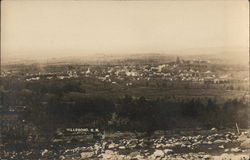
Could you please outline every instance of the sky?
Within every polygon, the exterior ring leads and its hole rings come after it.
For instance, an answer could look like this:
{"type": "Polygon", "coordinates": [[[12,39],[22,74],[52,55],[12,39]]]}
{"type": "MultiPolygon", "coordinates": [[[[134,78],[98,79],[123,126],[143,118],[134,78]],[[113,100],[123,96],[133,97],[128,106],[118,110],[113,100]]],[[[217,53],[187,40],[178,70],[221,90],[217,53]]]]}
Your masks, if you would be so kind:
{"type": "Polygon", "coordinates": [[[183,54],[191,54],[192,50],[198,51],[211,54],[234,51],[238,56],[248,56],[249,34],[249,5],[247,0],[186,0],[136,1],[110,1],[106,0],[98,1],[68,0],[3,0],[1,3],[1,49],[2,61],[8,61],[14,58],[45,58],[69,56],[89,56],[99,54],[113,54],[158,53],[169,54],[177,52],[183,54]]]}

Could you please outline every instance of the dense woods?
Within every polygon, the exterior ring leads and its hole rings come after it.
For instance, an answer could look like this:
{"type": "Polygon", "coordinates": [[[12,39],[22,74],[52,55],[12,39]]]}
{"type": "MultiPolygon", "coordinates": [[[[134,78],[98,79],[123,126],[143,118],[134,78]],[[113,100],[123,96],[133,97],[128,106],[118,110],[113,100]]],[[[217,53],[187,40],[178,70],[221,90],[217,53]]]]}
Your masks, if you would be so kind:
{"type": "Polygon", "coordinates": [[[105,95],[88,97],[84,94],[84,90],[80,89],[80,82],[73,81],[69,83],[60,83],[54,82],[49,84],[39,85],[32,83],[24,85],[15,86],[15,91],[3,89],[1,91],[3,106],[28,105],[21,117],[25,122],[35,125],[40,131],[44,130],[53,132],[57,127],[96,127],[102,130],[141,131],[151,132],[155,130],[176,129],[180,128],[184,129],[193,128],[191,129],[199,128],[208,129],[213,127],[222,128],[234,128],[236,123],[242,128],[247,128],[247,102],[245,98],[231,99],[223,101],[218,101],[218,98],[200,97],[202,98],[186,98],[178,99],[174,96],[150,99],[143,97],[133,97],[129,95],[125,95],[121,97],[105,98],[105,95]]]}

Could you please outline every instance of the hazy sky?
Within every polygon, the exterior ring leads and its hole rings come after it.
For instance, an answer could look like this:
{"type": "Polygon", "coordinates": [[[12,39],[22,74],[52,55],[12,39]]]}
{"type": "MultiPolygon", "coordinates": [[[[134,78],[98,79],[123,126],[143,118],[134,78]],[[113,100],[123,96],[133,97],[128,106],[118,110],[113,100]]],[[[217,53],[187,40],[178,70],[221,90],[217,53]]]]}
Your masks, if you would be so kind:
{"type": "MultiPolygon", "coordinates": [[[[2,33],[2,54],[3,60],[8,60],[9,57],[55,57],[75,55],[91,55],[101,53],[110,53],[114,54],[123,53],[169,53],[174,50],[183,50],[196,49],[216,51],[227,51],[241,49],[248,51],[249,24],[248,5],[248,0],[185,0],[139,1],[97,1],[45,0],[3,0],[1,5],[2,33]]],[[[243,56],[247,55],[246,51],[243,56]]]]}

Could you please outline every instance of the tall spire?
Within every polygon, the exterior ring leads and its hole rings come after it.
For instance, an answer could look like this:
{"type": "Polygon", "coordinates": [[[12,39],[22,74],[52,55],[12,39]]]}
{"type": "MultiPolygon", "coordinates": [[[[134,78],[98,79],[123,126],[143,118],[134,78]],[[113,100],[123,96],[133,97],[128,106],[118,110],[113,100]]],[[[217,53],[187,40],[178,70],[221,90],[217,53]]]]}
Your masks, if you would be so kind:
{"type": "Polygon", "coordinates": [[[180,58],[178,56],[176,59],[176,63],[179,64],[180,62],[180,58]]]}

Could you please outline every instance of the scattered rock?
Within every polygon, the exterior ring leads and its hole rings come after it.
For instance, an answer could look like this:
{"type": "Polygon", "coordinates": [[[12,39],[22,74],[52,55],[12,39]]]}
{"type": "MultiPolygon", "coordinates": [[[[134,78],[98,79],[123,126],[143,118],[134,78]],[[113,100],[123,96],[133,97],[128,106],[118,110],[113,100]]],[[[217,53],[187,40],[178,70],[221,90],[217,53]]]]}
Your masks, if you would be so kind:
{"type": "Polygon", "coordinates": [[[233,154],[223,153],[222,155],[218,156],[213,156],[212,159],[217,160],[248,160],[249,158],[249,156],[247,155],[237,155],[233,154]]]}

